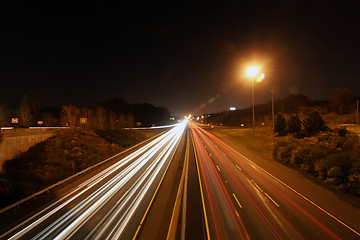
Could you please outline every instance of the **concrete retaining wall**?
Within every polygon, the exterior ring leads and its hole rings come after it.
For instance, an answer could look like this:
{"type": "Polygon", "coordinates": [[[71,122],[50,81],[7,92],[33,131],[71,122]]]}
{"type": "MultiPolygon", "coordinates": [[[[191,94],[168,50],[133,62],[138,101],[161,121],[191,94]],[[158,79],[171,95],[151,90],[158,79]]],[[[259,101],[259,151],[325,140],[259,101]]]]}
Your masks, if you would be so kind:
{"type": "Polygon", "coordinates": [[[0,144],[0,173],[2,170],[2,164],[7,160],[11,159],[20,153],[27,151],[30,147],[36,144],[46,140],[56,134],[56,131],[38,131],[30,132],[32,131],[23,132],[19,132],[14,134],[8,133],[3,134],[3,140],[0,144]]]}

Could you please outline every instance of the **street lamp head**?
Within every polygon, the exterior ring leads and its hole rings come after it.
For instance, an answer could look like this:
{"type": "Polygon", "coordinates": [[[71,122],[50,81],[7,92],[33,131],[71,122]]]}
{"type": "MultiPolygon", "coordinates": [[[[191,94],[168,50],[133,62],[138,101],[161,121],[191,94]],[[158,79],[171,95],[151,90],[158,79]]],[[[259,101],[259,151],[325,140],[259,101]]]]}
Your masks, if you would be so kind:
{"type": "Polygon", "coordinates": [[[250,76],[253,77],[259,72],[259,68],[257,67],[250,67],[249,69],[248,67],[247,74],[248,75],[250,76]]]}
{"type": "Polygon", "coordinates": [[[260,74],[256,79],[256,82],[260,82],[265,78],[265,74],[264,73],[260,74]]]}

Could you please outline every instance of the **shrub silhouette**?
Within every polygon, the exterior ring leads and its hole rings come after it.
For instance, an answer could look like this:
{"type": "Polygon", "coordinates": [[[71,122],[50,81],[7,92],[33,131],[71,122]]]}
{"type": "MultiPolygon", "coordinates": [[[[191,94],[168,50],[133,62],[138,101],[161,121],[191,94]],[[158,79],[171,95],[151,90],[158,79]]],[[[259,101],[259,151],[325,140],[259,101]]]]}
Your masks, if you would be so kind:
{"type": "Polygon", "coordinates": [[[302,123],[304,128],[304,132],[309,136],[312,136],[320,132],[320,131],[324,131],[327,130],[326,124],[325,123],[318,111],[314,111],[310,113],[306,115],[306,116],[302,123]]]}

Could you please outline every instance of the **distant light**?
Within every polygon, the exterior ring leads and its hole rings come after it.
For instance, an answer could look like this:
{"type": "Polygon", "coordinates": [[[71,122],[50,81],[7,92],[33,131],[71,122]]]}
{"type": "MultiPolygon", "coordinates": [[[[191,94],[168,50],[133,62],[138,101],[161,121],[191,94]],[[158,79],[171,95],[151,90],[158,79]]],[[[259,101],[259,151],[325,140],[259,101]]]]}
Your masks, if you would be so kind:
{"type": "Polygon", "coordinates": [[[250,77],[254,77],[259,71],[259,68],[257,67],[250,67],[247,71],[247,75],[252,76],[250,77]]]}
{"type": "Polygon", "coordinates": [[[241,126],[242,127],[246,126],[242,123],[241,126]]]}
{"type": "Polygon", "coordinates": [[[236,107],[230,107],[230,111],[235,111],[236,109],[236,107]]]}
{"type": "Polygon", "coordinates": [[[256,79],[256,82],[260,82],[265,78],[265,74],[264,73],[260,74],[256,79]]]}
{"type": "Polygon", "coordinates": [[[201,118],[199,117],[195,118],[198,120],[201,118]]]}
{"type": "Polygon", "coordinates": [[[175,120],[175,118],[174,117],[170,117],[170,120],[175,120]]]}

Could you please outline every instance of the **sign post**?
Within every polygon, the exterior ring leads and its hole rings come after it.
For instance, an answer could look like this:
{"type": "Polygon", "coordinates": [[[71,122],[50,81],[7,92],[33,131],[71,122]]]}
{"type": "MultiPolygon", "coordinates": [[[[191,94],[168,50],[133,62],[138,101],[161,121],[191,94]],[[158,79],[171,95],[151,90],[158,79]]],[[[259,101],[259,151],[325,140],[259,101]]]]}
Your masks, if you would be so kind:
{"type": "Polygon", "coordinates": [[[37,123],[40,127],[40,132],[41,130],[41,126],[43,125],[43,121],[37,121],[37,123]]]}
{"type": "Polygon", "coordinates": [[[16,125],[14,124],[18,124],[18,118],[12,118],[11,121],[12,119],[12,123],[14,127],[14,131],[16,134],[16,125]]]}
{"type": "Polygon", "coordinates": [[[86,131],[87,118],[80,118],[81,130],[83,130],[83,127],[86,131]]]}

